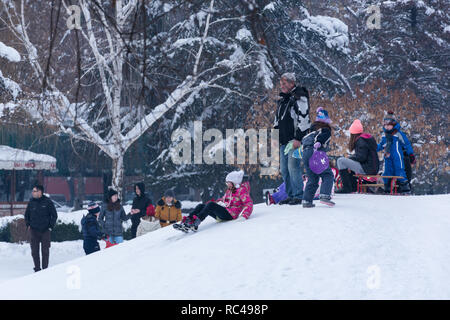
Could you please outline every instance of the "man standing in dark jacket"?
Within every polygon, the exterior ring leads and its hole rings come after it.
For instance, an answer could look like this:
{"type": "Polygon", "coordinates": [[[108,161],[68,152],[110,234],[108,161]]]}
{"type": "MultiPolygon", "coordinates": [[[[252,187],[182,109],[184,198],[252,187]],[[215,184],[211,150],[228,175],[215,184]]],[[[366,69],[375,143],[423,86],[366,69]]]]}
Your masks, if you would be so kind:
{"type": "Polygon", "coordinates": [[[49,198],[44,195],[44,187],[41,185],[35,185],[32,190],[32,197],[26,209],[25,216],[25,220],[27,228],[30,231],[31,239],[30,243],[31,247],[31,252],[35,266],[34,271],[37,272],[41,270],[39,249],[41,244],[42,258],[42,269],[47,269],[49,262],[49,251],[51,240],[50,232],[55,226],[57,219],[57,213],[53,203],[49,198]]]}
{"type": "Polygon", "coordinates": [[[132,223],[131,230],[132,238],[136,238],[137,229],[140,223],[140,219],[146,215],[146,210],[149,205],[152,204],[151,200],[146,196],[145,191],[145,187],[144,183],[137,183],[134,187],[136,195],[133,201],[132,206],[131,213],[135,213],[131,218],[132,223]]]}
{"type": "Polygon", "coordinates": [[[292,73],[286,73],[281,76],[280,83],[281,89],[280,98],[277,102],[277,110],[274,124],[274,128],[279,130],[280,152],[280,166],[281,174],[285,183],[288,198],[278,204],[289,204],[294,205],[301,204],[303,193],[303,182],[302,175],[303,171],[301,159],[297,159],[292,156],[293,152],[301,146],[301,141],[305,135],[309,132],[311,125],[309,114],[309,94],[306,88],[296,85],[295,80],[295,75],[292,73]]]}

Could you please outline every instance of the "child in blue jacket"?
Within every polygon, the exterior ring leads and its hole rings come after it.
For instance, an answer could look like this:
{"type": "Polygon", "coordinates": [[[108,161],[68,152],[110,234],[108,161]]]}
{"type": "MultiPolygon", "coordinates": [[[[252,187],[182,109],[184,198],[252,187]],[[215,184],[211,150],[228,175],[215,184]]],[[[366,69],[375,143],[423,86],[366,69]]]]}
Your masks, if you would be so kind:
{"type": "Polygon", "coordinates": [[[101,239],[104,235],[100,228],[100,226],[97,220],[100,212],[100,207],[96,203],[92,203],[88,205],[88,214],[81,219],[82,231],[84,241],[83,244],[83,248],[86,254],[87,255],[100,250],[99,242],[98,244],[97,240],[101,239]]]}
{"type": "MultiPolygon", "coordinates": [[[[400,176],[404,178],[397,180],[399,187],[398,191],[401,193],[409,193],[410,189],[405,170],[403,150],[404,152],[404,149],[409,156],[411,163],[415,162],[414,152],[408,139],[404,133],[400,129],[400,124],[394,119],[392,111],[388,111],[388,115],[384,120],[384,126],[383,128],[384,134],[381,141],[377,147],[377,151],[385,150],[384,159],[384,171],[382,176],[400,176]]],[[[390,185],[391,179],[385,177],[384,181],[386,194],[390,192],[390,185]]]]}

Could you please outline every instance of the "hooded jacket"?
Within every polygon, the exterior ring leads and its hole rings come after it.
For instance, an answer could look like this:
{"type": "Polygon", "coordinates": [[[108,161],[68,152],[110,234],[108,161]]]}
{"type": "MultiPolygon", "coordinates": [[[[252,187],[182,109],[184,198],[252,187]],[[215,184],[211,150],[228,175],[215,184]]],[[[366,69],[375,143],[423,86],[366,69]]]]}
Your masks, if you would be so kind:
{"type": "Polygon", "coordinates": [[[379,160],[377,152],[377,144],[374,138],[370,134],[366,133],[362,133],[355,141],[355,153],[349,158],[359,162],[367,175],[377,175],[379,168],[379,160]]]}
{"type": "Polygon", "coordinates": [[[132,208],[133,209],[139,209],[140,211],[139,213],[132,216],[132,221],[135,222],[140,221],[140,218],[146,216],[147,208],[148,206],[152,204],[152,201],[146,196],[145,191],[145,187],[144,183],[138,183],[134,185],[134,190],[136,190],[136,185],[141,191],[141,196],[135,195],[137,196],[133,199],[132,208]]]}
{"type": "Polygon", "coordinates": [[[167,226],[171,224],[182,220],[181,205],[180,201],[179,201],[174,198],[171,206],[168,206],[165,201],[165,197],[162,197],[157,203],[155,214],[155,218],[160,220],[161,227],[167,226]]]}
{"type": "Polygon", "coordinates": [[[240,184],[239,188],[236,188],[233,193],[231,189],[227,189],[224,196],[216,201],[220,201],[224,203],[225,207],[232,217],[236,220],[241,214],[244,218],[248,219],[252,213],[253,209],[253,202],[250,196],[250,185],[248,181],[247,181],[240,184]]]}

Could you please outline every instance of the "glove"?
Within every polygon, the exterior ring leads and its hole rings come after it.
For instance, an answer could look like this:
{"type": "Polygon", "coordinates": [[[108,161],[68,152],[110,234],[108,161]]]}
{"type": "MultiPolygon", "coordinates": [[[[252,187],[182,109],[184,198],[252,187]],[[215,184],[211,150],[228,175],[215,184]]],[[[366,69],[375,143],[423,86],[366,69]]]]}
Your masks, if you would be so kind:
{"type": "Polygon", "coordinates": [[[314,145],[314,149],[316,150],[320,148],[321,147],[321,143],[320,142],[316,142],[314,145]]]}
{"type": "Polygon", "coordinates": [[[289,151],[292,149],[293,145],[293,141],[290,141],[286,146],[284,150],[284,155],[288,155],[289,151]]]}
{"type": "Polygon", "coordinates": [[[413,164],[414,164],[416,160],[415,161],[415,157],[414,154],[410,154],[409,156],[410,160],[410,163],[413,164]]]}

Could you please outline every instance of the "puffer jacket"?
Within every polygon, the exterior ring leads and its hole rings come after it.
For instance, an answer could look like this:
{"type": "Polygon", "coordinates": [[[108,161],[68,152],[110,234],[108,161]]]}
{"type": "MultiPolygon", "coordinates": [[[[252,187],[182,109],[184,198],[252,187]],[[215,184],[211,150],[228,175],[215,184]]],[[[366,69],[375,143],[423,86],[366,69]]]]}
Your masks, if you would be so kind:
{"type": "Polygon", "coordinates": [[[137,231],[136,236],[138,237],[150,232],[154,231],[160,228],[161,228],[160,222],[156,221],[150,221],[143,219],[141,219],[141,221],[137,229],[137,231]]]}
{"type": "Polygon", "coordinates": [[[97,218],[94,214],[89,213],[81,219],[82,232],[84,240],[89,239],[96,239],[94,240],[100,239],[103,235],[101,231],[100,226],[98,223],[97,218]]]}
{"type": "Polygon", "coordinates": [[[155,212],[155,218],[159,219],[161,227],[167,226],[171,224],[182,220],[181,204],[178,200],[174,199],[171,206],[168,206],[165,201],[165,196],[157,202],[157,206],[155,212]]]}
{"type": "MultiPolygon", "coordinates": [[[[120,210],[108,210],[108,204],[104,203],[101,207],[100,215],[98,219],[103,231],[106,235],[113,236],[123,236],[123,229],[122,222],[127,220],[131,218],[132,214],[126,214],[124,208],[120,205],[120,210]]],[[[119,201],[121,200],[116,200],[119,201]]]]}
{"type": "Polygon", "coordinates": [[[366,133],[362,133],[357,139],[355,143],[355,153],[349,158],[359,162],[361,165],[365,173],[369,175],[374,175],[378,173],[379,167],[379,161],[377,151],[377,144],[374,138],[370,134],[366,133]]]}
{"type": "Polygon", "coordinates": [[[236,220],[241,214],[244,218],[248,219],[252,213],[253,207],[253,202],[250,196],[250,185],[248,181],[241,183],[240,187],[235,190],[234,193],[229,188],[223,197],[217,200],[217,202],[222,201],[225,205],[225,207],[232,217],[236,220]]]}
{"type": "Polygon", "coordinates": [[[32,198],[29,202],[25,212],[25,218],[26,226],[40,232],[44,232],[49,229],[53,229],[56,223],[58,217],[57,212],[51,199],[44,195],[39,199],[32,198]]]}

